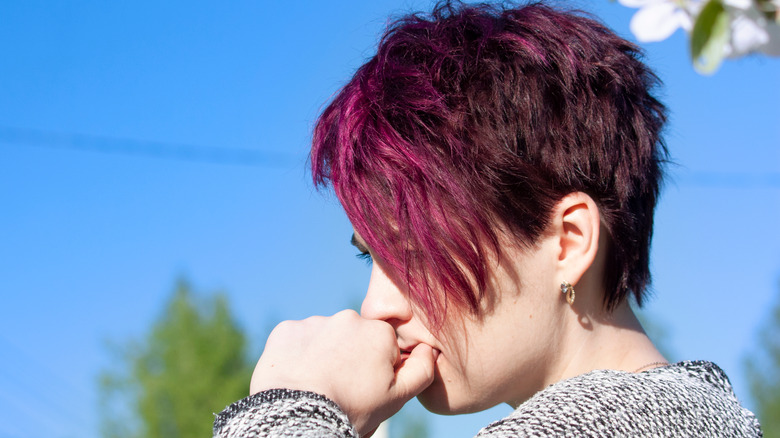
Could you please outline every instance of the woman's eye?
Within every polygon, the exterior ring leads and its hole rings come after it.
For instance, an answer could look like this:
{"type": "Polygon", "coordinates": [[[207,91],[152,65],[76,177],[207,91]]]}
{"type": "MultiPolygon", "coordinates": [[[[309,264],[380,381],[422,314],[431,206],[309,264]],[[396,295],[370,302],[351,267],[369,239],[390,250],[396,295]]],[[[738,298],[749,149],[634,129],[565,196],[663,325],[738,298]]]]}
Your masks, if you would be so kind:
{"type": "Polygon", "coordinates": [[[367,251],[363,252],[361,252],[356,255],[359,258],[365,260],[368,265],[372,264],[372,258],[371,254],[367,251]]]}

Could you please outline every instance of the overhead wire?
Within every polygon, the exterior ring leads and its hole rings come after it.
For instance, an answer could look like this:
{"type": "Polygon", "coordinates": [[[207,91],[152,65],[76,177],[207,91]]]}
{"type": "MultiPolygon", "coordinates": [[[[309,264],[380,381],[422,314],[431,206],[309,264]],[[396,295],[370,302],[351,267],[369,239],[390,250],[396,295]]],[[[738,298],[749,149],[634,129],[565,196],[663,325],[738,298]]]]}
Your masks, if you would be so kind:
{"type": "MultiPolygon", "coordinates": [[[[296,154],[245,148],[205,146],[173,143],[75,133],[59,132],[24,128],[0,126],[0,143],[18,146],[28,146],[147,157],[151,158],[224,165],[234,165],[273,168],[289,168],[302,165],[305,158],[296,154]]],[[[690,171],[673,175],[673,179],[683,185],[699,187],[724,188],[780,188],[780,171],[754,172],[690,171]]]]}
{"type": "Polygon", "coordinates": [[[11,145],[40,147],[148,157],[152,158],[215,164],[284,168],[301,164],[301,156],[290,153],[244,148],[205,146],[172,143],[74,133],[60,132],[24,128],[0,126],[0,143],[11,145]]]}

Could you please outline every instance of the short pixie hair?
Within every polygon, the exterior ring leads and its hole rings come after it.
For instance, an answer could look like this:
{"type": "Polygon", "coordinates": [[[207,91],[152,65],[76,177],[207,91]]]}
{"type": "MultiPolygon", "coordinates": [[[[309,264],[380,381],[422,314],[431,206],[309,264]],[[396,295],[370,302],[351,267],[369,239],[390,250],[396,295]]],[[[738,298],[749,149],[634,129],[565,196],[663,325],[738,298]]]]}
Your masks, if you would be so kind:
{"type": "Polygon", "coordinates": [[[649,255],[653,218],[667,152],[661,134],[666,118],[664,106],[651,94],[660,81],[640,60],[640,50],[585,14],[534,4],[517,7],[439,3],[431,13],[408,15],[388,25],[374,57],[361,67],[321,114],[314,131],[311,159],[314,182],[319,186],[332,185],[354,227],[386,269],[391,269],[407,286],[409,297],[434,323],[441,322],[449,302],[478,313],[488,283],[488,255],[500,253],[499,234],[506,229],[524,248],[533,246],[548,224],[552,208],[567,194],[584,191],[596,201],[610,241],[605,276],[605,308],[612,309],[632,292],[640,305],[650,280],[649,255]]]}

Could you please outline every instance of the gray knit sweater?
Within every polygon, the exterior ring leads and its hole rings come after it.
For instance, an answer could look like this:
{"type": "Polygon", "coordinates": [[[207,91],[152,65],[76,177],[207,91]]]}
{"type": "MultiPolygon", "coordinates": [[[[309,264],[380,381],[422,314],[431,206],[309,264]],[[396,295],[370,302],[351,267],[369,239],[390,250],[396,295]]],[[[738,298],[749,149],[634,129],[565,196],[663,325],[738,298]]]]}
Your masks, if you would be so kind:
{"type": "MultiPolygon", "coordinates": [[[[574,437],[762,437],[760,426],[754,415],[740,405],[724,372],[713,363],[702,361],[686,361],[640,373],[605,370],[594,371],[556,383],[539,392],[520,406],[509,416],[486,427],[479,432],[478,437],[542,437],[551,436],[574,437]]],[[[357,437],[357,433],[346,416],[335,403],[320,395],[308,392],[279,389],[258,393],[232,404],[217,416],[214,426],[214,438],[291,437],[357,437]]]]}

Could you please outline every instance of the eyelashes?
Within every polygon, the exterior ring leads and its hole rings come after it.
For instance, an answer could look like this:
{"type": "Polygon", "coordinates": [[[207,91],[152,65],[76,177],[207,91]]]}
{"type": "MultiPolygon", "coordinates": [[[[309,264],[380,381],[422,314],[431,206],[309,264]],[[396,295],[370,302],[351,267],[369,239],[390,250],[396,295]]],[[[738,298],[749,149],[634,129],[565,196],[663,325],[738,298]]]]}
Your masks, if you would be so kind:
{"type": "MultiPolygon", "coordinates": [[[[370,265],[373,263],[373,259],[369,251],[363,251],[359,249],[360,253],[356,254],[356,257],[366,262],[366,264],[370,265]]],[[[410,260],[414,260],[420,257],[421,252],[415,251],[408,251],[406,255],[410,260]]]]}
{"type": "Polygon", "coordinates": [[[371,265],[373,261],[371,254],[367,251],[362,251],[356,255],[356,257],[365,261],[367,265],[371,265]]]}
{"type": "Polygon", "coordinates": [[[368,248],[358,240],[354,233],[352,234],[350,242],[359,252],[356,256],[360,259],[365,260],[366,264],[371,265],[373,261],[368,248]]]}

